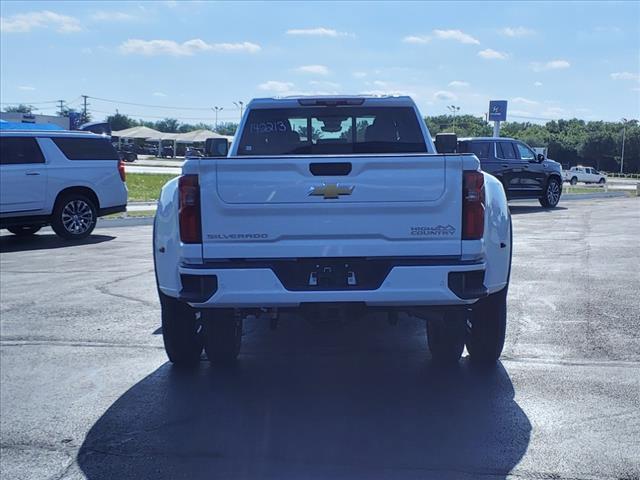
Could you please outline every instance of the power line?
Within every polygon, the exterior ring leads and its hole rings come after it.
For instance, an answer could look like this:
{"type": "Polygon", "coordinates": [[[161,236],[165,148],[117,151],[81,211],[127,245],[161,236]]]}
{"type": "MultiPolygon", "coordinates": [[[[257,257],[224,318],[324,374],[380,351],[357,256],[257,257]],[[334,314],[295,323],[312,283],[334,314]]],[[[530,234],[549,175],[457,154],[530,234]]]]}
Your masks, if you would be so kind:
{"type": "MultiPolygon", "coordinates": [[[[180,107],[176,106],[156,105],[139,103],[122,101],[102,98],[98,97],[89,96],[87,97],[91,99],[110,103],[128,105],[145,107],[150,108],[156,108],[176,110],[191,110],[206,111],[210,111],[210,107],[180,107]]],[[[237,108],[231,107],[222,107],[233,110],[237,108]]]]}
{"type": "MultiPolygon", "coordinates": [[[[137,113],[131,113],[119,111],[120,115],[126,115],[130,117],[135,117],[144,119],[147,118],[158,119],[162,120],[168,118],[167,116],[159,116],[149,115],[137,113]]],[[[180,117],[172,117],[178,120],[192,120],[211,121],[212,117],[180,117]]],[[[93,112],[105,114],[113,116],[114,112],[103,111],[94,109],[92,109],[93,112]]],[[[237,120],[235,117],[220,117],[219,120],[230,121],[237,120]]]]}
{"type": "Polygon", "coordinates": [[[51,101],[31,102],[0,102],[0,104],[5,105],[19,105],[21,104],[32,105],[49,104],[53,103],[54,104],[59,103],[59,100],[53,100],[51,101]]]}

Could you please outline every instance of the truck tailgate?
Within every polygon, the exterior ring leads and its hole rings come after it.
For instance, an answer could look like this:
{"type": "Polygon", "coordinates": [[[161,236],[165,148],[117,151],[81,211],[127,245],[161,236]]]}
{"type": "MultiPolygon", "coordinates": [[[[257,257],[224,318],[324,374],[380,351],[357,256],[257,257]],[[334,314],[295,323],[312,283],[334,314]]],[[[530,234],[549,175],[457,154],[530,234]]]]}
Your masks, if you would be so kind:
{"type": "Polygon", "coordinates": [[[203,258],[208,259],[400,256],[458,256],[461,252],[462,158],[455,155],[404,154],[398,155],[340,156],[233,157],[215,160],[201,160],[199,166],[202,213],[203,258]]]}

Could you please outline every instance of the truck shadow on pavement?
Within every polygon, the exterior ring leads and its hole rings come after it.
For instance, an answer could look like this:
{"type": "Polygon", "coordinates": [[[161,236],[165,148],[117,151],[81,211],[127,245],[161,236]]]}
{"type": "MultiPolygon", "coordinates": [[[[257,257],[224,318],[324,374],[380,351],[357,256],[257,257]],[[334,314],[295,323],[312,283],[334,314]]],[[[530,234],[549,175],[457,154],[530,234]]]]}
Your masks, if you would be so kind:
{"type": "Polygon", "coordinates": [[[510,205],[509,208],[510,212],[512,215],[550,212],[552,213],[556,211],[567,210],[567,207],[558,206],[552,209],[540,206],[530,205],[510,205]]]}
{"type": "Polygon", "coordinates": [[[72,247],[80,245],[89,245],[96,244],[112,240],[117,237],[108,235],[92,235],[84,239],[71,241],[63,239],[54,234],[37,234],[30,237],[25,237],[21,238],[13,235],[4,235],[0,236],[0,252],[4,253],[54,249],[72,247]]]}
{"type": "Polygon", "coordinates": [[[502,365],[483,371],[463,360],[459,366],[449,369],[435,367],[428,358],[423,334],[417,334],[410,321],[393,328],[373,321],[358,328],[309,326],[274,332],[254,331],[247,333],[248,343],[235,369],[214,368],[204,361],[195,372],[180,371],[167,363],[124,393],[90,429],[76,459],[87,479],[150,479],[271,478],[275,479],[380,478],[473,478],[484,475],[503,479],[519,463],[530,441],[531,423],[515,401],[513,384],[502,365]],[[329,336],[341,337],[337,344],[322,345],[329,336]],[[309,335],[299,335],[300,328],[312,331],[309,335]],[[403,347],[397,347],[406,332],[403,347]]]}

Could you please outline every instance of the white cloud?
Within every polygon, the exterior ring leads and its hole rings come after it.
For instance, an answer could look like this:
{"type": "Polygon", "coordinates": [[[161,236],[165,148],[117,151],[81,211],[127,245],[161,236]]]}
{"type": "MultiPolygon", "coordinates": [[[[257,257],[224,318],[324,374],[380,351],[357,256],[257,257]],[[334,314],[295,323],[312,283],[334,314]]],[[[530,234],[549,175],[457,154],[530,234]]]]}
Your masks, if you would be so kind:
{"type": "Polygon", "coordinates": [[[492,60],[505,60],[508,58],[508,54],[501,52],[489,48],[479,51],[477,55],[482,58],[492,60]]]}
{"type": "Polygon", "coordinates": [[[269,91],[277,93],[285,93],[290,91],[294,86],[294,84],[290,82],[284,82],[271,80],[258,85],[259,90],[269,91]]]}
{"type": "Polygon", "coordinates": [[[309,85],[313,86],[313,87],[329,89],[339,89],[341,88],[341,84],[335,82],[327,81],[323,81],[311,80],[313,81],[309,81],[309,85]]]}
{"type": "Polygon", "coordinates": [[[218,43],[210,44],[200,39],[192,39],[182,43],[178,43],[172,40],[152,40],[130,39],[121,44],[119,48],[121,53],[126,54],[134,54],[150,56],[157,55],[190,56],[196,53],[209,51],[223,53],[255,53],[261,50],[260,46],[251,42],[229,43],[218,43]]]}
{"type": "Polygon", "coordinates": [[[537,72],[549,70],[565,69],[570,67],[570,62],[563,60],[553,60],[546,62],[531,62],[531,68],[537,72]]]}
{"type": "Polygon", "coordinates": [[[36,88],[31,86],[24,85],[16,87],[20,90],[25,91],[32,91],[36,90],[36,88]]]}
{"type": "Polygon", "coordinates": [[[511,99],[511,102],[516,104],[531,105],[535,105],[539,104],[539,102],[534,100],[532,100],[522,97],[515,97],[511,99]]]}
{"type": "Polygon", "coordinates": [[[367,72],[357,71],[352,73],[353,77],[358,78],[363,78],[367,76],[367,72]]]}
{"type": "Polygon", "coordinates": [[[114,22],[131,21],[137,18],[130,14],[122,12],[112,11],[114,12],[104,11],[97,11],[90,16],[91,19],[97,21],[110,21],[114,22]]]}
{"type": "Polygon", "coordinates": [[[345,32],[340,32],[333,29],[322,27],[315,27],[317,28],[295,29],[290,29],[286,31],[287,35],[312,36],[341,37],[350,36],[354,36],[354,34],[345,32]]]}
{"type": "Polygon", "coordinates": [[[448,30],[437,30],[433,30],[433,34],[438,38],[442,39],[453,40],[466,44],[480,44],[480,41],[468,34],[456,29],[448,30]]]}
{"type": "Polygon", "coordinates": [[[155,92],[154,91],[152,95],[156,97],[167,97],[167,95],[165,93],[158,91],[155,92]]]}
{"type": "Polygon", "coordinates": [[[623,72],[615,72],[610,74],[611,79],[616,80],[640,80],[640,74],[636,73],[626,72],[627,71],[623,72]]]}
{"type": "Polygon", "coordinates": [[[500,33],[506,36],[511,37],[521,37],[535,34],[535,30],[520,26],[516,27],[506,27],[500,30],[500,33]]]}
{"type": "Polygon", "coordinates": [[[459,88],[460,87],[469,87],[470,85],[469,83],[464,81],[454,80],[449,83],[448,86],[453,87],[459,88]]]}
{"type": "Polygon", "coordinates": [[[445,101],[453,101],[457,100],[457,96],[453,93],[448,91],[441,90],[434,93],[434,98],[438,100],[445,101]]]}
{"type": "Polygon", "coordinates": [[[328,67],[323,65],[304,65],[306,66],[301,66],[296,69],[297,72],[304,73],[320,75],[328,75],[329,71],[328,67]]]}
{"type": "Polygon", "coordinates": [[[378,87],[383,88],[388,87],[388,83],[384,81],[378,80],[374,80],[376,81],[371,82],[372,85],[378,87]]]}
{"type": "Polygon", "coordinates": [[[430,42],[431,41],[431,37],[427,35],[409,35],[411,36],[406,36],[403,38],[403,42],[413,44],[426,44],[430,42]]]}
{"type": "Polygon", "coordinates": [[[32,12],[21,14],[17,14],[7,17],[0,17],[0,31],[10,33],[25,33],[30,31],[35,28],[53,28],[60,33],[65,33],[76,32],[82,30],[81,23],[77,18],[52,12],[47,10],[32,12]]]}
{"type": "Polygon", "coordinates": [[[532,84],[536,87],[540,87],[544,84],[543,83],[539,81],[537,81],[532,84]]]}

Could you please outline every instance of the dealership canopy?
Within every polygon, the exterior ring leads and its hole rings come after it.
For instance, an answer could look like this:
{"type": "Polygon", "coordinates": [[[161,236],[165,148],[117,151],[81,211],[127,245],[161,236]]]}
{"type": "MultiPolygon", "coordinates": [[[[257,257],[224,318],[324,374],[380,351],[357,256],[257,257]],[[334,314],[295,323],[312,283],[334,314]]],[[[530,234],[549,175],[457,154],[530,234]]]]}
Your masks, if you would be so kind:
{"type": "Polygon", "coordinates": [[[112,131],[112,137],[124,138],[133,139],[145,139],[162,135],[162,133],[154,129],[144,126],[137,126],[126,129],[118,131],[112,131]]]}
{"type": "Polygon", "coordinates": [[[172,133],[162,132],[143,126],[117,131],[113,131],[112,134],[113,137],[132,139],[142,139],[155,142],[167,140],[179,143],[187,143],[204,142],[209,138],[226,138],[226,137],[210,130],[202,129],[184,133],[172,133]]]}

